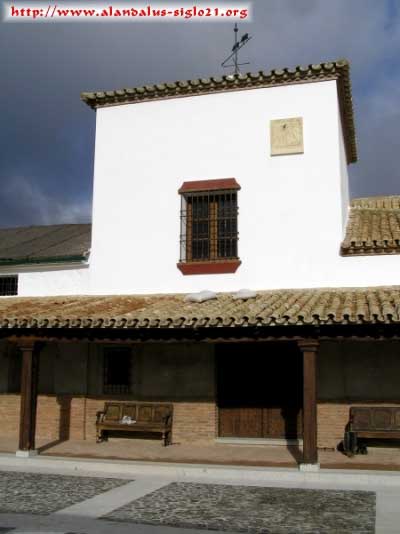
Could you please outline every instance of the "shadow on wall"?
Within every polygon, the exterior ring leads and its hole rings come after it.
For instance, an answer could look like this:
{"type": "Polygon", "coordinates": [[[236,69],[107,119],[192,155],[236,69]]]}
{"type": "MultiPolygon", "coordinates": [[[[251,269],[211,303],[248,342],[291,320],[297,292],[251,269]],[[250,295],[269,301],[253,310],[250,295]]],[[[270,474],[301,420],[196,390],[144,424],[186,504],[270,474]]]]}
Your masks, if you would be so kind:
{"type": "Polygon", "coordinates": [[[59,408],[59,418],[58,439],[48,443],[38,448],[38,451],[41,453],[65,441],[69,440],[70,436],[71,409],[72,396],[61,395],[56,397],[59,408]]]}
{"type": "Polygon", "coordinates": [[[285,427],[285,436],[287,440],[290,440],[286,446],[287,449],[297,463],[301,462],[303,458],[303,452],[299,445],[299,441],[303,436],[303,430],[302,432],[303,424],[302,409],[297,406],[289,406],[282,408],[281,413],[285,427]]]}

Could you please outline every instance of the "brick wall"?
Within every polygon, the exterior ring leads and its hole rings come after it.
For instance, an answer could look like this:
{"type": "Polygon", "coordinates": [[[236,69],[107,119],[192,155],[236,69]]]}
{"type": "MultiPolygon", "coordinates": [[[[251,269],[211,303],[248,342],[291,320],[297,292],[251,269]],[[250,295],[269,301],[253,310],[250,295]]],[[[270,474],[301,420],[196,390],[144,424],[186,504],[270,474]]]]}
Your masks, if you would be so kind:
{"type": "Polygon", "coordinates": [[[6,437],[17,437],[19,433],[20,400],[20,396],[16,394],[0,394],[0,412],[1,430],[1,434],[6,437]]]}
{"type": "MultiPolygon", "coordinates": [[[[104,408],[105,397],[75,397],[67,395],[39,395],[37,405],[37,416],[36,437],[40,439],[48,439],[52,441],[60,439],[95,440],[96,431],[95,427],[96,413],[104,408]]],[[[207,441],[214,439],[216,435],[215,431],[216,425],[216,408],[214,403],[208,402],[176,402],[174,406],[173,439],[175,443],[207,441]]],[[[19,432],[20,395],[2,394],[0,398],[0,419],[2,423],[2,436],[7,437],[17,437],[19,432]]]]}
{"type": "MultiPolygon", "coordinates": [[[[106,399],[102,397],[74,397],[66,395],[59,396],[51,395],[40,395],[38,399],[37,412],[37,437],[52,440],[64,439],[89,440],[95,440],[95,430],[96,412],[102,410],[106,399]]],[[[177,443],[213,441],[217,434],[217,409],[215,404],[211,402],[174,402],[173,442],[177,443]]],[[[348,421],[350,406],[364,403],[359,403],[333,402],[319,402],[317,407],[318,427],[318,448],[336,448],[342,439],[345,427],[348,421]]],[[[13,394],[0,394],[0,410],[1,432],[4,437],[18,437],[19,428],[20,396],[13,394]]],[[[382,405],[391,406],[400,405],[400,401],[396,403],[372,403],[376,405],[382,405]]]]}
{"type": "Polygon", "coordinates": [[[36,437],[41,438],[46,438],[50,440],[55,440],[59,439],[59,431],[61,422],[60,419],[60,410],[55,396],[44,396],[40,395],[37,401],[36,424],[36,437]]]}
{"type": "Polygon", "coordinates": [[[37,437],[42,438],[47,438],[52,440],[81,439],[85,439],[85,429],[84,425],[85,421],[85,409],[86,399],[83,397],[74,397],[66,395],[61,395],[57,396],[51,395],[41,395],[38,397],[37,412],[37,437]]]}
{"type": "Polygon", "coordinates": [[[173,442],[204,442],[216,439],[216,414],[217,412],[215,403],[208,402],[200,403],[191,402],[189,403],[174,403],[174,410],[173,442]]]}
{"type": "Polygon", "coordinates": [[[350,404],[333,403],[318,403],[317,410],[318,432],[318,447],[323,448],[336,448],[339,443],[343,438],[344,431],[347,421],[348,423],[349,410],[350,404]]]}

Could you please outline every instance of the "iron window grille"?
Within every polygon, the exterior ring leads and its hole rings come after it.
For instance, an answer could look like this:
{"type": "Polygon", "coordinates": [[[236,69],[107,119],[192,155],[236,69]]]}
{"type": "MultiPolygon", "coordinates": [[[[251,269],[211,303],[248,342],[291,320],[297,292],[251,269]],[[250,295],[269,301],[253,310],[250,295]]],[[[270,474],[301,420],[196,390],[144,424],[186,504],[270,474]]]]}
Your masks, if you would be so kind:
{"type": "Polygon", "coordinates": [[[205,191],[181,193],[181,224],[180,247],[180,262],[224,261],[238,259],[238,207],[237,190],[223,190],[219,191],[205,191]]]}
{"type": "Polygon", "coordinates": [[[12,276],[0,276],[0,296],[5,296],[18,295],[18,278],[17,274],[12,276]]]}
{"type": "Polygon", "coordinates": [[[131,349],[126,347],[111,347],[104,350],[104,367],[103,392],[110,394],[122,394],[130,392],[131,382],[131,349]]]}

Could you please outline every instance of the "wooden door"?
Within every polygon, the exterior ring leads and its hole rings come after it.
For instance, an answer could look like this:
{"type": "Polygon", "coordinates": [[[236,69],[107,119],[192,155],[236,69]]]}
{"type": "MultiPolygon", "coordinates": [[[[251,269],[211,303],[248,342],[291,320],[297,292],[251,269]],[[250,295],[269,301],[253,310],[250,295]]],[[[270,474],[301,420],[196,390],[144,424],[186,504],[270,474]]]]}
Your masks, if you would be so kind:
{"type": "Polygon", "coordinates": [[[249,343],[225,344],[217,347],[217,381],[219,416],[219,436],[224,437],[273,438],[295,439],[302,436],[302,361],[300,352],[295,343],[249,343]]]}

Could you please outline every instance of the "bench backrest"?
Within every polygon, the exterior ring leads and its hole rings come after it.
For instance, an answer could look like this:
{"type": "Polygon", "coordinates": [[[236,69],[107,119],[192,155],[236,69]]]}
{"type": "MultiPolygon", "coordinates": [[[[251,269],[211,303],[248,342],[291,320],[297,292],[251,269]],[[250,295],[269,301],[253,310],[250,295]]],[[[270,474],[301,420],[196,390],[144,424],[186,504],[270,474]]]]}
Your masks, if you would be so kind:
{"type": "Polygon", "coordinates": [[[166,416],[171,415],[172,417],[173,409],[173,405],[164,403],[126,402],[106,402],[104,408],[104,421],[113,422],[119,422],[124,416],[128,416],[134,421],[146,423],[160,423],[164,421],[166,416]]]}
{"type": "Polygon", "coordinates": [[[400,407],[350,407],[350,413],[351,429],[355,431],[400,431],[400,407]]]}

